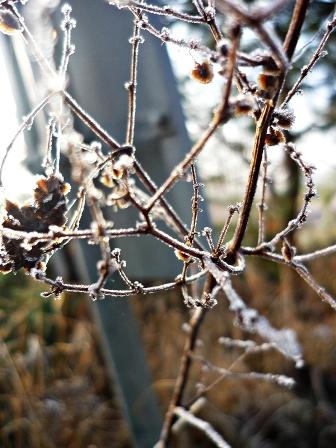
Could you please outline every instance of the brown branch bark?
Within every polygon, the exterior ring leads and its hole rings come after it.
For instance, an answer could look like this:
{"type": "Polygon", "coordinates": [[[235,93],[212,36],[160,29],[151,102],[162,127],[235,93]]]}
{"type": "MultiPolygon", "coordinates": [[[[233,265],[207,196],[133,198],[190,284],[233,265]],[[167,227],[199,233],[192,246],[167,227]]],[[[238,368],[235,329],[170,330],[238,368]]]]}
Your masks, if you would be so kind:
{"type": "MultiPolygon", "coordinates": [[[[270,121],[285,78],[285,71],[279,77],[279,87],[272,101],[267,102],[264,108],[261,116],[257,124],[254,146],[251,160],[247,185],[242,208],[239,217],[234,236],[230,244],[228,254],[229,260],[235,258],[235,254],[239,249],[242,243],[246,231],[251,209],[257,186],[262,159],[263,150],[268,126],[270,121]]],[[[291,60],[297,44],[308,6],[310,0],[297,0],[293,14],[283,46],[289,61],[291,60]]]]}

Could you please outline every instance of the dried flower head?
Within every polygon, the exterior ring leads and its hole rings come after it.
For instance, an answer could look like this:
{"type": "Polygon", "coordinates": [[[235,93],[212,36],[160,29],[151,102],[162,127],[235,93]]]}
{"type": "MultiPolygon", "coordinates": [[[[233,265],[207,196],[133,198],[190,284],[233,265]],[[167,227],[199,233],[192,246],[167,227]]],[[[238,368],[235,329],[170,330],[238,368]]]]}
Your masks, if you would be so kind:
{"type": "Polygon", "coordinates": [[[289,129],[293,125],[295,120],[295,116],[292,110],[288,109],[276,109],[274,113],[274,117],[277,121],[277,126],[278,126],[285,129],[289,129]]]}
{"type": "Polygon", "coordinates": [[[129,192],[126,185],[122,182],[114,181],[114,185],[112,191],[107,197],[106,204],[110,206],[114,206],[117,209],[123,209],[128,208],[130,204],[129,197],[129,192]]]}
{"type": "MultiPolygon", "coordinates": [[[[181,261],[183,262],[187,262],[190,261],[191,257],[190,255],[178,249],[177,248],[174,252],[176,257],[181,261]]],[[[190,240],[189,242],[187,238],[185,245],[190,246],[190,240]]]]}
{"type": "Polygon", "coordinates": [[[124,176],[125,172],[129,170],[133,166],[135,149],[132,145],[124,145],[117,150],[112,156],[112,168],[111,173],[113,178],[119,180],[124,176]]]}
{"type": "Polygon", "coordinates": [[[279,68],[272,57],[270,55],[269,57],[265,57],[263,65],[263,70],[265,74],[270,75],[275,75],[279,74],[279,68]]]}
{"type": "MultiPolygon", "coordinates": [[[[49,232],[49,226],[64,226],[66,222],[65,214],[67,210],[65,196],[68,192],[70,188],[68,184],[64,182],[62,178],[58,176],[53,175],[47,178],[43,176],[37,180],[34,192],[34,200],[32,204],[26,204],[21,207],[17,204],[8,200],[5,203],[6,216],[2,224],[3,228],[27,232],[49,232]]],[[[36,264],[47,250],[48,242],[26,243],[23,238],[11,238],[3,235],[3,247],[0,253],[0,270],[5,270],[16,271],[22,267],[29,269],[34,268],[36,264]]]]}
{"type": "Polygon", "coordinates": [[[190,259],[191,258],[190,255],[189,255],[184,252],[180,250],[176,249],[174,252],[176,257],[181,261],[184,262],[188,262],[190,259]]]}
{"type": "Polygon", "coordinates": [[[269,146],[274,146],[283,143],[287,142],[286,141],[285,135],[283,133],[280,129],[276,129],[272,127],[271,127],[269,132],[267,134],[265,140],[265,144],[269,146]]]}
{"type": "Polygon", "coordinates": [[[212,81],[214,76],[212,64],[208,61],[207,60],[201,63],[196,63],[191,73],[191,77],[195,80],[203,84],[207,84],[211,82],[212,81]]]}
{"type": "Polygon", "coordinates": [[[260,73],[258,77],[258,85],[260,89],[259,94],[262,97],[267,99],[272,97],[279,84],[279,78],[276,76],[271,75],[264,73],[260,73]]]}
{"type": "Polygon", "coordinates": [[[104,171],[100,177],[99,179],[101,183],[105,186],[109,188],[113,188],[115,186],[115,182],[110,172],[107,171],[109,170],[104,170],[104,171]]]}
{"type": "Polygon", "coordinates": [[[251,101],[250,101],[246,98],[240,98],[242,99],[238,99],[234,104],[234,114],[237,116],[246,115],[252,111],[252,106],[251,101]]]}

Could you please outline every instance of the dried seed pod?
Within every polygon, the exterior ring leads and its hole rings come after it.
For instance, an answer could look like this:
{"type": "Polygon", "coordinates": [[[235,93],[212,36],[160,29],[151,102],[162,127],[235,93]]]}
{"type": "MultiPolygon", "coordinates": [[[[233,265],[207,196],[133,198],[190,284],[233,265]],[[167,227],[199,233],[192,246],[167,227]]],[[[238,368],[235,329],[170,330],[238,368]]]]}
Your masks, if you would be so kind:
{"type": "Polygon", "coordinates": [[[113,178],[117,180],[119,180],[123,177],[125,173],[133,164],[133,159],[130,157],[126,155],[122,155],[114,164],[113,162],[111,173],[113,178]]]}
{"type": "Polygon", "coordinates": [[[41,177],[37,182],[37,186],[34,190],[34,197],[35,201],[34,205],[36,218],[38,219],[43,227],[51,225],[56,225],[62,227],[66,221],[65,215],[66,209],[66,200],[65,196],[70,190],[70,185],[64,182],[63,178],[53,175],[47,178],[41,177]]]}
{"type": "Polygon", "coordinates": [[[113,178],[118,180],[122,178],[127,170],[129,170],[133,165],[134,161],[133,157],[135,152],[135,148],[130,145],[124,145],[115,152],[112,156],[112,169],[111,173],[113,178]]]}
{"type": "Polygon", "coordinates": [[[113,166],[112,169],[111,174],[112,172],[112,178],[116,180],[118,180],[122,179],[125,170],[124,169],[117,166],[113,166]]]}
{"type": "Polygon", "coordinates": [[[3,8],[0,8],[0,31],[5,34],[9,35],[13,35],[24,30],[18,18],[10,11],[3,8]]]}
{"type": "Polygon", "coordinates": [[[182,251],[178,249],[177,248],[174,252],[176,257],[181,261],[183,262],[187,262],[190,260],[191,256],[182,251]]]}
{"type": "Polygon", "coordinates": [[[116,200],[115,203],[116,207],[120,209],[124,209],[128,208],[131,204],[128,198],[129,197],[124,197],[116,200]]]}
{"type": "Polygon", "coordinates": [[[279,74],[280,70],[279,68],[272,57],[270,55],[269,57],[265,57],[263,64],[263,69],[265,74],[270,75],[275,75],[279,74]]]}
{"type": "Polygon", "coordinates": [[[260,89],[259,94],[262,97],[267,99],[272,98],[272,97],[276,90],[279,84],[279,80],[277,76],[274,76],[263,73],[260,73],[258,77],[258,85],[260,89]]]}
{"type": "Polygon", "coordinates": [[[278,83],[278,78],[274,76],[265,74],[266,73],[260,73],[258,77],[258,84],[261,89],[267,91],[271,89],[275,89],[277,87],[278,83]]]}
{"type": "MultiPolygon", "coordinates": [[[[26,204],[21,207],[13,202],[5,200],[5,209],[7,213],[2,224],[4,229],[9,229],[26,232],[36,231],[45,233],[49,231],[49,226],[56,226],[63,227],[66,222],[65,212],[67,211],[65,194],[69,191],[69,185],[65,183],[61,177],[53,175],[49,177],[42,177],[37,180],[34,192],[34,202],[31,204],[26,204]]],[[[3,248],[0,252],[0,271],[16,271],[22,267],[28,270],[35,268],[44,253],[48,251],[49,243],[45,241],[32,242],[26,243],[23,238],[12,238],[3,236],[3,248]]]]}
{"type": "Polygon", "coordinates": [[[60,192],[64,194],[62,195],[67,195],[71,190],[71,185],[68,183],[64,183],[60,190],[62,191],[60,192]]]}
{"type": "Polygon", "coordinates": [[[38,261],[35,266],[36,269],[40,271],[45,272],[46,270],[46,264],[44,262],[40,261],[38,261]]]}
{"type": "Polygon", "coordinates": [[[282,131],[278,129],[270,128],[270,132],[268,133],[267,134],[265,140],[265,144],[269,146],[274,146],[286,142],[286,140],[285,136],[282,131]]]}
{"type": "Polygon", "coordinates": [[[108,195],[107,200],[107,205],[114,206],[117,208],[122,209],[128,208],[130,206],[129,193],[125,185],[115,183],[114,187],[111,194],[108,195]]]}
{"type": "Polygon", "coordinates": [[[109,188],[113,188],[115,186],[115,182],[113,178],[107,171],[103,172],[99,179],[101,183],[105,186],[109,188]]]}
{"type": "MultiPolygon", "coordinates": [[[[191,259],[191,256],[188,254],[178,249],[175,249],[174,254],[175,252],[175,255],[180,261],[187,262],[191,259]]],[[[190,246],[190,242],[187,240],[185,244],[188,246],[190,246]]]]}
{"type": "Polygon", "coordinates": [[[234,112],[236,116],[246,115],[250,112],[252,111],[252,106],[251,102],[247,99],[245,98],[244,98],[237,100],[234,104],[234,112]]]}
{"type": "Polygon", "coordinates": [[[203,84],[207,84],[211,82],[212,81],[214,76],[212,64],[208,61],[205,61],[201,63],[196,63],[191,73],[191,77],[197,81],[203,84]]]}
{"type": "Polygon", "coordinates": [[[295,120],[295,116],[292,110],[288,109],[276,109],[274,113],[274,117],[276,118],[277,122],[277,126],[278,126],[285,129],[290,129],[293,124],[295,120]]]}

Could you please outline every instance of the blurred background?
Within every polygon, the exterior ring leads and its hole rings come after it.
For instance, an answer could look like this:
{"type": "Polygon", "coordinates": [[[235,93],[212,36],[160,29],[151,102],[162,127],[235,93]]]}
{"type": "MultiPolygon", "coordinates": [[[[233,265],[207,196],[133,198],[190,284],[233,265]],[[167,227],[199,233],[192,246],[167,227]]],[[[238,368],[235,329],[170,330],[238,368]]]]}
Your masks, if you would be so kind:
{"type": "MultiPolygon", "coordinates": [[[[65,294],[57,300],[41,298],[40,293],[46,289],[21,272],[0,277],[0,447],[48,447],[150,447],[157,440],[163,416],[169,404],[183,347],[189,312],[179,291],[153,296],[137,296],[127,300],[108,299],[93,303],[85,296],[65,294]]],[[[255,308],[278,328],[288,327],[296,331],[304,352],[305,366],[299,369],[275,351],[249,355],[237,361],[242,351],[224,346],[217,341],[222,337],[248,339],[252,337],[234,324],[225,299],[220,297],[217,306],[206,316],[198,343],[198,352],[215,365],[227,368],[235,363],[237,370],[279,373],[293,377],[297,384],[292,390],[252,379],[225,379],[207,394],[207,399],[197,415],[213,425],[233,447],[266,448],[276,447],[299,448],[330,448],[336,446],[336,315],[291,269],[263,260],[249,259],[247,271],[233,283],[249,306],[255,308]]],[[[221,77],[216,74],[213,83],[201,86],[190,79],[190,72],[198,55],[171,45],[163,46],[151,36],[144,35],[145,41],[140,50],[139,95],[136,144],[141,161],[158,183],[163,179],[207,125],[222,86],[221,77]]],[[[69,89],[82,106],[119,140],[123,140],[127,111],[127,91],[122,87],[129,78],[131,16],[99,0],[84,5],[80,0],[71,3],[77,23],[73,38],[77,50],[70,63],[69,89]]],[[[291,240],[302,254],[336,242],[335,150],[336,40],[333,34],[327,46],[328,53],[306,79],[302,91],[290,102],[297,118],[289,136],[307,161],[315,165],[319,198],[313,202],[308,222],[291,240]]],[[[222,227],[228,205],[241,200],[250,156],[253,126],[248,118],[239,118],[220,131],[199,158],[199,170],[205,185],[202,194],[207,200],[199,227],[212,223],[218,231],[222,227]]],[[[20,37],[0,37],[1,65],[0,72],[1,123],[5,123],[0,142],[3,149],[12,136],[21,117],[27,114],[46,88],[45,80],[28,48],[20,37]]],[[[295,164],[276,148],[269,150],[271,183],[268,202],[273,205],[267,213],[267,235],[272,236],[293,217],[300,206],[304,187],[301,174],[295,164]]],[[[41,174],[46,120],[42,114],[30,132],[15,144],[7,166],[5,180],[6,194],[19,200],[27,199],[34,186],[34,174],[41,174]]],[[[146,241],[134,243],[123,240],[121,248],[127,260],[130,277],[153,285],[176,276],[181,268],[175,260],[146,241]]],[[[22,9],[27,24],[48,60],[59,60],[61,43],[59,1],[30,0],[22,9]]],[[[287,84],[291,86],[305,63],[310,59],[335,8],[335,2],[312,0],[287,84]]],[[[71,245],[55,258],[49,269],[51,274],[74,280],[90,280],[94,274],[94,247],[71,245]]],[[[309,267],[316,280],[336,296],[336,256],[311,261],[309,267]]],[[[202,40],[212,46],[211,38],[206,29],[154,17],[157,27],[168,26],[176,36],[202,40]]],[[[173,447],[213,447],[200,431],[186,426],[174,435],[173,447]]],[[[181,181],[181,186],[171,192],[169,199],[189,223],[190,185],[181,181]]],[[[195,362],[187,395],[192,396],[200,382],[208,383],[212,377],[195,362]]],[[[288,6],[271,23],[280,35],[284,36],[292,12],[288,6]]],[[[116,225],[123,225],[135,217],[123,212],[110,214],[116,225]]],[[[257,231],[257,219],[253,219],[244,244],[255,244],[257,231]]],[[[256,46],[253,36],[247,32],[243,36],[243,48],[248,51],[256,46]]],[[[75,120],[75,128],[87,143],[94,137],[75,120]]],[[[178,6],[191,13],[191,2],[180,0],[178,6]]],[[[67,162],[64,158],[62,171],[67,172],[67,162]]],[[[256,78],[258,71],[247,74],[256,78]]]]}

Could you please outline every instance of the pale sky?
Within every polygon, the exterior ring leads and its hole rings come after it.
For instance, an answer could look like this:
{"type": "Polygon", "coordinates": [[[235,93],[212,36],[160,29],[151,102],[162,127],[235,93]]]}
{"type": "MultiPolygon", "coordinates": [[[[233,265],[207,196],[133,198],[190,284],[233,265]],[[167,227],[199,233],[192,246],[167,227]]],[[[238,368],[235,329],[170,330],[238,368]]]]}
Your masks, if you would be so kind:
{"type": "MultiPolygon", "coordinates": [[[[27,196],[27,191],[32,191],[34,182],[33,177],[24,167],[22,163],[25,156],[25,146],[22,134],[17,140],[12,149],[7,159],[3,179],[6,196],[12,199],[27,196]]],[[[0,107],[0,121],[1,125],[0,140],[0,156],[2,157],[8,144],[17,130],[19,123],[17,118],[16,107],[12,82],[14,81],[9,78],[9,74],[6,68],[6,64],[0,63],[0,96],[2,107],[0,107]]],[[[5,61],[4,57],[1,53],[3,52],[3,43],[0,38],[0,60],[5,61]]]]}

